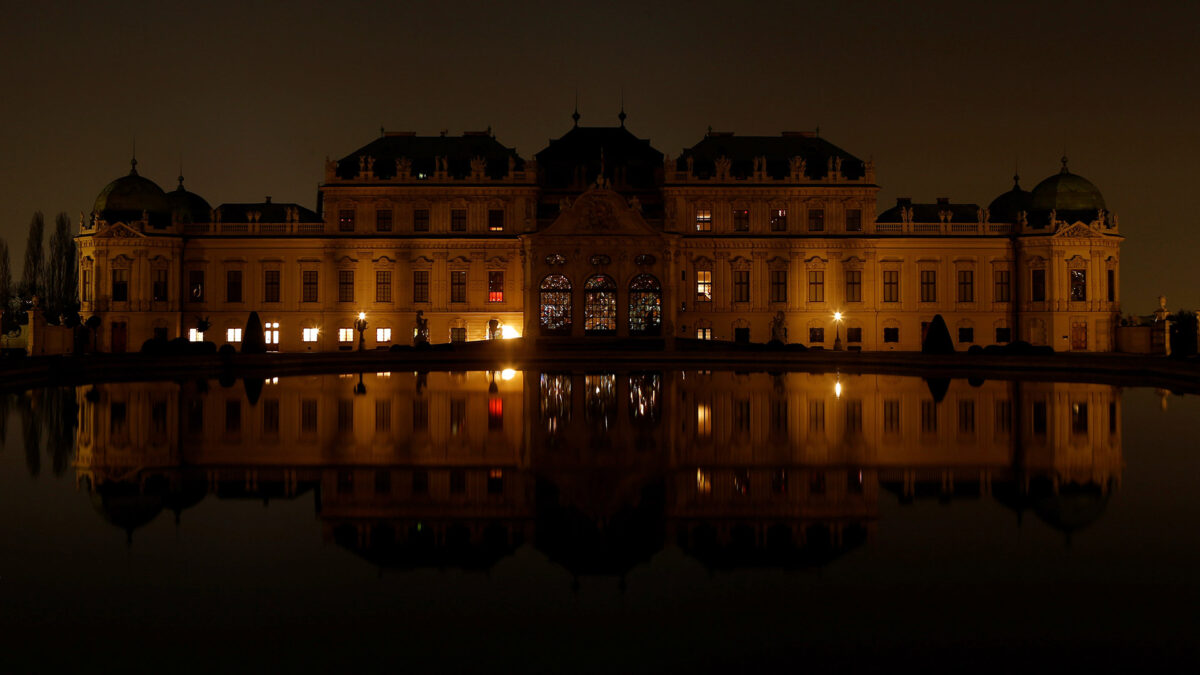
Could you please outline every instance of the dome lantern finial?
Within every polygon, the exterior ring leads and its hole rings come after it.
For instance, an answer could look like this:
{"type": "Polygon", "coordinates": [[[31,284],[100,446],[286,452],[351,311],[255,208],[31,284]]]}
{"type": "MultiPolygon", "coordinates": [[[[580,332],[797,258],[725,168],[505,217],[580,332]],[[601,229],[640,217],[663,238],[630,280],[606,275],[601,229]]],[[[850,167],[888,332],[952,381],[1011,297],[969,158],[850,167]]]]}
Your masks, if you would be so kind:
{"type": "Polygon", "coordinates": [[[575,102],[574,111],[572,115],[573,122],[575,127],[578,127],[578,123],[581,117],[579,113],[578,104],[578,92],[576,89],[575,98],[575,102]]]}
{"type": "Polygon", "coordinates": [[[1064,153],[1060,160],[1062,165],[1061,172],[1059,172],[1064,174],[1069,173],[1068,166],[1068,158],[1064,151],[1064,153]]]}
{"type": "Polygon", "coordinates": [[[136,139],[133,139],[132,143],[131,160],[131,168],[130,175],[138,175],[136,167],[137,167],[136,150],[136,139]]]}

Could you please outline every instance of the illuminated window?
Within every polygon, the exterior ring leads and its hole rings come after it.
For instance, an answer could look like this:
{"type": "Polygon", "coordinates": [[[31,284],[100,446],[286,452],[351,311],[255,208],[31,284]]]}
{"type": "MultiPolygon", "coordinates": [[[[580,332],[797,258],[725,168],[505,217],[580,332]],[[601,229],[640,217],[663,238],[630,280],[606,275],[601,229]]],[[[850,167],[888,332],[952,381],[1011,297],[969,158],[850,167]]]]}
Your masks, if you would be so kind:
{"type": "Polygon", "coordinates": [[[733,209],[733,221],[734,231],[743,232],[749,231],[750,227],[750,213],[748,209],[733,209]]]}
{"type": "Polygon", "coordinates": [[[504,271],[488,271],[488,302],[503,302],[504,298],[504,271]]]}
{"type": "Polygon", "coordinates": [[[190,342],[202,342],[204,339],[204,333],[195,328],[190,328],[188,334],[188,338],[190,342]]]}
{"type": "Polygon", "coordinates": [[[455,270],[450,272],[450,302],[461,303],[466,302],[467,274],[466,270],[455,270]]]}
{"type": "Polygon", "coordinates": [[[572,322],[572,284],[566,276],[559,274],[552,274],[545,277],[540,285],[539,294],[539,321],[542,332],[552,334],[570,334],[572,322]]]}
{"type": "Polygon", "coordinates": [[[376,230],[379,232],[391,232],[393,228],[393,211],[390,209],[378,209],[376,212],[376,230]]]}
{"type": "Polygon", "coordinates": [[[387,343],[391,341],[392,332],[392,328],[376,328],[376,343],[387,343]]]}
{"type": "Polygon", "coordinates": [[[711,327],[698,327],[696,335],[697,339],[704,340],[712,340],[712,331],[711,327]]]}
{"type": "Polygon", "coordinates": [[[710,232],[712,229],[712,214],[711,209],[705,208],[696,208],[695,223],[695,230],[701,232],[710,232]]]}
{"type": "Polygon", "coordinates": [[[189,295],[190,300],[194,302],[204,302],[204,276],[205,274],[203,270],[190,270],[188,273],[189,295]]]}
{"type": "Polygon", "coordinates": [[[429,270],[417,270],[413,272],[413,303],[429,303],[429,270]]]}
{"type": "Polygon", "coordinates": [[[339,232],[353,232],[355,228],[355,211],[352,209],[343,209],[338,211],[338,228],[339,232]]]}
{"type": "Polygon", "coordinates": [[[264,339],[268,349],[277,350],[279,342],[279,322],[266,322],[264,326],[264,339]]]}
{"type": "Polygon", "coordinates": [[[308,343],[318,342],[319,328],[303,328],[302,335],[302,341],[308,343]]]}
{"type": "Polygon", "coordinates": [[[413,228],[414,232],[428,232],[429,228],[430,218],[428,209],[414,209],[413,228]]]}
{"type": "Polygon", "coordinates": [[[1070,281],[1070,286],[1069,297],[1070,301],[1077,301],[1081,302],[1087,300],[1086,270],[1075,269],[1070,271],[1069,277],[1070,281]]]}
{"type": "Polygon", "coordinates": [[[353,270],[339,270],[338,274],[339,302],[347,303],[354,301],[354,274],[353,270]]]}
{"type": "Polygon", "coordinates": [[[501,209],[490,209],[488,212],[488,229],[492,232],[500,232],[504,231],[505,223],[505,212],[501,209]]]}
{"type": "Polygon", "coordinates": [[[376,302],[385,303],[390,303],[392,300],[391,287],[392,275],[391,271],[383,270],[376,270],[376,302]]]}
{"type": "Polygon", "coordinates": [[[453,232],[465,232],[467,229],[467,213],[466,209],[451,209],[451,217],[450,230],[453,232]]]}
{"type": "Polygon", "coordinates": [[[772,209],[770,213],[770,229],[774,232],[783,232],[787,231],[787,209],[772,209]]]}
{"type": "Polygon", "coordinates": [[[712,272],[709,270],[696,270],[696,302],[711,302],[713,289],[712,286],[712,272]]]}
{"type": "Polygon", "coordinates": [[[242,329],[238,328],[229,328],[227,331],[226,341],[230,343],[240,343],[242,340],[242,329]]]}
{"type": "Polygon", "coordinates": [[[606,275],[595,275],[585,282],[584,329],[586,333],[599,334],[610,334],[616,332],[616,322],[617,288],[615,282],[606,275]]]}
{"type": "Polygon", "coordinates": [[[634,277],[629,284],[629,297],[628,320],[630,333],[636,335],[658,334],[660,330],[662,309],[662,294],[661,285],[657,278],[649,274],[641,274],[634,277]]]}

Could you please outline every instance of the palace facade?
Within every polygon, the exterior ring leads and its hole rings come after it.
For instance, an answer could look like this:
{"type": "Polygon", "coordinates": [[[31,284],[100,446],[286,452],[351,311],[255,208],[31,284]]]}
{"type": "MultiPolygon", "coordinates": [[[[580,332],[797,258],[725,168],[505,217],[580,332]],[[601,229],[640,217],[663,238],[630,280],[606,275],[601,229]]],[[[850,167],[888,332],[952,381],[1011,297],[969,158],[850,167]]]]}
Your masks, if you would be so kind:
{"type": "Polygon", "coordinates": [[[239,344],[250,312],[258,312],[271,350],[324,351],[357,347],[356,318],[366,315],[365,347],[412,343],[419,314],[427,323],[431,343],[523,336],[546,342],[644,339],[670,347],[677,338],[756,342],[776,340],[816,347],[873,350],[917,350],[934,315],[943,316],[959,349],[1022,340],[1060,350],[1112,351],[1119,308],[1119,230],[1095,185],[1063,167],[1028,191],[1015,184],[985,207],[968,203],[899,201],[879,212],[874,166],[811,132],[787,132],[772,138],[712,132],[672,159],[626,129],[623,112],[617,127],[576,126],[529,159],[504,146],[489,131],[427,137],[390,131],[326,167],[315,211],[292,202],[226,203],[215,208],[182,185],[168,193],[133,169],[104,188],[79,232],[81,314],[101,319],[97,344],[102,351],[133,351],[152,336],[239,344]]]}

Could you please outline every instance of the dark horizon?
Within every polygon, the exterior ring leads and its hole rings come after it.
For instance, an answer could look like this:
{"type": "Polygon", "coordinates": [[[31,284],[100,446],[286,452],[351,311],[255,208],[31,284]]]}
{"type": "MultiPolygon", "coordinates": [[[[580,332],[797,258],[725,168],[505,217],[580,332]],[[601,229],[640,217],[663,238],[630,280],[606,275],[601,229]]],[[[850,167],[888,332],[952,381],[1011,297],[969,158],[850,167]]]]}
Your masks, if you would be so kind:
{"type": "Polygon", "coordinates": [[[865,3],[856,10],[763,2],[747,9],[715,4],[618,4],[584,10],[537,2],[513,8],[476,2],[417,8],[337,7],[305,2],[281,8],[231,6],[191,14],[145,2],[111,7],[13,6],[0,49],[10,67],[0,77],[11,97],[0,117],[8,151],[0,164],[7,188],[0,235],[8,242],[17,279],[31,213],[67,211],[74,223],[108,182],[126,173],[135,137],[139,172],[170,191],[182,166],[187,186],[212,202],[292,201],[313,207],[325,159],[344,156],[377,136],[381,127],[433,135],[491,128],[500,142],[528,158],[569,128],[577,90],[582,126],[615,126],[623,98],[629,129],[672,157],[712,129],[756,136],[819,128],[823,137],[877,166],[880,212],[901,195],[925,202],[941,197],[984,205],[1009,188],[1015,164],[1027,190],[1056,171],[1065,150],[1072,170],[1097,184],[1125,234],[1122,313],[1147,313],[1165,293],[1170,308],[1195,307],[1200,293],[1188,253],[1200,244],[1186,181],[1197,174],[1200,138],[1191,122],[1200,94],[1178,86],[1197,71],[1190,33],[1200,15],[1195,5],[1136,11],[1119,4],[1020,4],[980,10],[942,1],[915,4],[865,3]]]}

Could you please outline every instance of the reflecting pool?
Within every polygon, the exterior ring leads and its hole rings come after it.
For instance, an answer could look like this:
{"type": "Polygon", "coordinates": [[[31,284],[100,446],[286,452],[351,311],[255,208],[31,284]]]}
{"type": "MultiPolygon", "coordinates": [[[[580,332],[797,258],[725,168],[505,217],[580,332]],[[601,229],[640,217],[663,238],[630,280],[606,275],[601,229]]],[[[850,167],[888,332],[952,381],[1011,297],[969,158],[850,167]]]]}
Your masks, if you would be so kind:
{"type": "Polygon", "coordinates": [[[873,374],[612,369],[600,370],[359,373],[264,379],[123,382],[0,395],[0,626],[18,671],[77,665],[106,670],[389,669],[460,671],[635,672],[893,667],[926,663],[985,672],[1051,664],[1100,670],[1177,665],[1197,655],[1200,471],[1197,398],[1091,383],[916,378],[873,374]]]}

